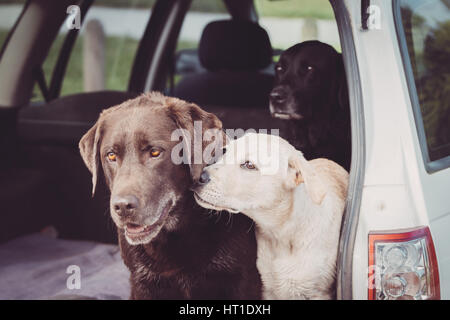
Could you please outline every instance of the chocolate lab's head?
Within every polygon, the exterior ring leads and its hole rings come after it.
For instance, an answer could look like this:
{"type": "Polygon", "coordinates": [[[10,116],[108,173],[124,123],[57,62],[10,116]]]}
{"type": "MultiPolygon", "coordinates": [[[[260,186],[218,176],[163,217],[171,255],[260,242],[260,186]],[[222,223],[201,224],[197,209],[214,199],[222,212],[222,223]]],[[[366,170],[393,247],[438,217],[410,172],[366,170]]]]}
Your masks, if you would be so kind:
{"type": "Polygon", "coordinates": [[[332,47],[318,41],[307,41],[296,45],[284,51],[275,67],[275,85],[270,95],[270,111],[273,116],[284,119],[294,119],[307,121],[318,116],[322,116],[330,111],[328,108],[339,106],[345,109],[346,99],[346,85],[345,74],[341,55],[332,47]]]}
{"type": "MultiPolygon", "coordinates": [[[[188,197],[193,197],[189,189],[205,165],[203,159],[194,162],[190,157],[194,155],[193,149],[194,121],[200,121],[203,132],[209,129],[216,129],[221,132],[222,125],[217,117],[204,111],[197,106],[174,98],[169,98],[157,93],[150,93],[125,102],[118,106],[105,110],[100,116],[96,124],[84,135],[79,144],[82,157],[92,174],[94,193],[98,177],[102,174],[111,192],[110,205],[111,216],[117,227],[124,230],[125,237],[130,244],[142,244],[150,242],[163,228],[170,230],[176,229],[182,219],[179,215],[184,210],[173,210],[188,197]],[[179,156],[184,153],[185,162],[181,162],[179,156]],[[183,131],[182,136],[173,133],[183,131]]],[[[204,142],[200,139],[200,150],[204,149],[204,142]]]]}

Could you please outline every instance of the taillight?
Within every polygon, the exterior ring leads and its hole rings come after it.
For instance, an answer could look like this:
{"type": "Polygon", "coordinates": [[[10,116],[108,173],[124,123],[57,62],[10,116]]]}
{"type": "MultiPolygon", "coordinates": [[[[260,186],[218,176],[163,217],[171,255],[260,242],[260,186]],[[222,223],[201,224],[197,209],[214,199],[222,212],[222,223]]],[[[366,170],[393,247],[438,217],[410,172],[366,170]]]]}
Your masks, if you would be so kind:
{"type": "Polygon", "coordinates": [[[440,289],[438,267],[435,251],[430,231],[428,227],[421,227],[412,229],[381,232],[369,232],[369,287],[368,296],[369,300],[409,300],[440,299],[440,289]]]}

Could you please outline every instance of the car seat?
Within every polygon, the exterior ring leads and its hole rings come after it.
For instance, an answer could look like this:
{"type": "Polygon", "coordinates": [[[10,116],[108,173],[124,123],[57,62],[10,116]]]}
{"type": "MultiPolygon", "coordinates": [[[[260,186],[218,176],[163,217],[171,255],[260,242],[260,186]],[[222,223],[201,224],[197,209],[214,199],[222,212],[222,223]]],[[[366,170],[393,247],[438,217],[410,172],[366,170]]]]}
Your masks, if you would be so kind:
{"type": "Polygon", "coordinates": [[[174,95],[182,99],[196,103],[200,105],[218,105],[224,107],[255,107],[268,108],[268,99],[273,83],[273,75],[263,71],[272,63],[272,47],[267,32],[255,22],[241,20],[222,20],[209,23],[205,28],[201,37],[198,53],[201,64],[207,71],[184,76],[174,88],[174,95]]]}

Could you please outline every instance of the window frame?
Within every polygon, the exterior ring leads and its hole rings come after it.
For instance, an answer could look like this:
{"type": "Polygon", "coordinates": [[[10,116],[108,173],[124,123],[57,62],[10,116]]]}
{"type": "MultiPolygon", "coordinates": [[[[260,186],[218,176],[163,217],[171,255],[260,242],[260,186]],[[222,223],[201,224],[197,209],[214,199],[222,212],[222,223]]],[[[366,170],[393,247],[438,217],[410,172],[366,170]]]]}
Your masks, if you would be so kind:
{"type": "Polygon", "coordinates": [[[347,84],[348,84],[351,121],[351,163],[349,179],[348,192],[346,200],[346,205],[343,217],[339,240],[339,245],[336,269],[337,300],[349,300],[353,299],[353,271],[354,249],[362,199],[366,162],[366,142],[364,112],[364,102],[362,92],[359,64],[355,43],[355,37],[353,33],[353,23],[345,1],[339,0],[330,0],[338,27],[340,43],[342,48],[342,56],[345,68],[347,84]]]}
{"type": "MultiPolygon", "coordinates": [[[[67,35],[64,38],[62,45],[60,49],[54,66],[51,75],[50,82],[48,86],[49,101],[45,101],[47,103],[60,97],[61,92],[67,69],[74,46],[80,32],[80,29],[73,29],[68,31],[67,35]]],[[[81,0],[76,3],[80,7],[81,11],[81,26],[84,22],[84,19],[95,0],[81,0]]],[[[48,55],[44,60],[41,66],[42,67],[48,57],[48,55]]],[[[55,42],[57,38],[55,38],[53,43],[55,42]]]]}
{"type": "Polygon", "coordinates": [[[436,160],[430,160],[429,152],[424,125],[421,108],[414,76],[411,60],[409,53],[405,35],[405,31],[403,26],[399,1],[392,1],[395,29],[403,65],[403,67],[414,117],[417,134],[423,161],[426,172],[430,174],[449,168],[450,168],[450,155],[436,160]]]}

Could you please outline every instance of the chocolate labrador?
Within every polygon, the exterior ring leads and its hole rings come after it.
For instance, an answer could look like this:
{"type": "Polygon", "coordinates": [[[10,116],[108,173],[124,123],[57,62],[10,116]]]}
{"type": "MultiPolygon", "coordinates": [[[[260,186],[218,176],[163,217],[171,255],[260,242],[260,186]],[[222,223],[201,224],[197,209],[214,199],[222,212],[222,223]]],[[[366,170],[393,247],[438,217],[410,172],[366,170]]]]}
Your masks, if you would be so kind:
{"type": "Polygon", "coordinates": [[[333,160],[349,170],[351,157],[350,118],[348,96],[344,66],[341,55],[333,47],[318,41],[307,41],[295,45],[283,52],[276,66],[275,85],[270,95],[270,109],[272,116],[290,121],[291,130],[285,138],[291,142],[296,148],[302,151],[307,159],[324,157],[333,160]]]}
{"type": "MultiPolygon", "coordinates": [[[[110,205],[111,216],[117,227],[122,256],[131,273],[131,299],[259,299],[261,294],[261,282],[256,266],[256,243],[251,220],[241,215],[232,218],[212,215],[196,204],[190,188],[198,178],[205,165],[205,160],[178,162],[177,157],[181,152],[184,159],[192,160],[194,139],[189,139],[186,134],[194,136],[194,121],[201,121],[202,134],[211,129],[222,130],[222,124],[216,116],[201,109],[197,106],[174,98],[169,98],[157,93],[150,93],[103,111],[97,122],[83,137],[80,142],[81,156],[92,174],[94,192],[98,178],[103,175],[111,192],[110,205]],[[180,139],[174,139],[173,132],[184,130],[180,139]],[[189,149],[180,151],[180,142],[189,149]]],[[[205,143],[201,142],[201,149],[205,149],[205,143]]]]}

